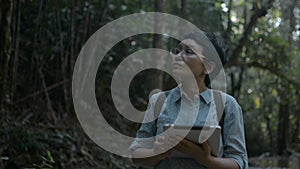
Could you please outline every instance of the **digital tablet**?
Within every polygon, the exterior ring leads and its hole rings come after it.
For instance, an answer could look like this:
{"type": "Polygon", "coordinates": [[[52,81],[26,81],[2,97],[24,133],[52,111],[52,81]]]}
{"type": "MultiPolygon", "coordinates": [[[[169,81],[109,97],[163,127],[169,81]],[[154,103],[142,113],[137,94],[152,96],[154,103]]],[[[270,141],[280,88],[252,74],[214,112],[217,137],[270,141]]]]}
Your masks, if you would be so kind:
{"type": "Polygon", "coordinates": [[[164,130],[165,132],[168,128],[169,134],[176,135],[185,136],[186,139],[191,141],[197,144],[201,144],[206,141],[207,141],[211,148],[211,154],[215,156],[219,156],[220,148],[221,131],[221,127],[217,125],[218,126],[189,126],[179,125],[169,124],[165,124],[164,126],[164,130]]]}

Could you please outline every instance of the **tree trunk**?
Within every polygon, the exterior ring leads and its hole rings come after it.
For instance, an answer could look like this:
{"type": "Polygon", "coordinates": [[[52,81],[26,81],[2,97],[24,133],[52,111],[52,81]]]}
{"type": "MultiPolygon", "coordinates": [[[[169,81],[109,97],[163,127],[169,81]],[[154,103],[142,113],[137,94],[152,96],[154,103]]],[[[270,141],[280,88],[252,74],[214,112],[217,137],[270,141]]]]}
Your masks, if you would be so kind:
{"type": "Polygon", "coordinates": [[[242,85],[244,72],[244,68],[242,67],[241,67],[239,72],[235,71],[236,72],[232,72],[230,73],[231,89],[230,94],[236,98],[238,100],[240,96],[242,85]]]}
{"type": "Polygon", "coordinates": [[[16,101],[15,100],[15,94],[17,93],[18,75],[19,57],[19,44],[20,40],[21,14],[21,2],[18,0],[16,0],[14,5],[13,28],[13,36],[14,54],[13,64],[12,69],[13,67],[12,74],[12,81],[11,90],[10,94],[12,102],[16,101]]]}
{"type": "Polygon", "coordinates": [[[228,6],[227,19],[227,27],[223,34],[223,36],[224,40],[229,41],[230,39],[232,26],[231,15],[232,4],[232,0],[229,0],[228,6]]]}
{"type": "MultiPolygon", "coordinates": [[[[181,3],[180,16],[182,18],[187,19],[187,15],[186,8],[187,3],[186,0],[181,0],[180,3],[181,3]]],[[[178,26],[177,26],[179,34],[182,35],[186,34],[185,33],[184,26],[183,28],[180,24],[182,23],[178,22],[178,26]]]]}
{"type": "MultiPolygon", "coordinates": [[[[260,107],[262,107],[261,111],[263,112],[264,118],[266,121],[267,127],[267,131],[269,138],[269,147],[271,155],[272,156],[276,154],[276,153],[273,147],[274,147],[275,143],[274,145],[274,140],[273,136],[272,127],[271,117],[268,115],[273,113],[273,106],[271,106],[268,104],[264,102],[262,102],[262,106],[260,107]]],[[[264,91],[263,94],[263,98],[267,98],[268,94],[269,94],[268,91],[264,91]]]]}
{"type": "Polygon", "coordinates": [[[289,124],[289,106],[287,101],[288,99],[286,96],[286,92],[283,91],[285,90],[281,90],[279,91],[280,101],[281,99],[279,106],[278,126],[278,139],[277,137],[278,152],[277,150],[278,155],[283,155],[285,151],[287,148],[287,143],[289,132],[288,128],[289,124]]]}
{"type": "MultiPolygon", "coordinates": [[[[151,80],[150,78],[148,81],[150,84],[150,89],[152,89],[152,90],[156,88],[162,89],[163,85],[162,83],[163,81],[163,76],[162,72],[159,72],[157,76],[150,76],[151,80]]],[[[158,34],[154,34],[153,37],[153,48],[158,48],[162,49],[163,47],[163,35],[158,34]]],[[[165,11],[165,0],[155,0],[155,11],[164,13],[165,11]]],[[[164,21],[158,16],[156,17],[155,18],[155,30],[156,32],[160,31],[164,29],[164,21]]],[[[156,61],[158,65],[162,65],[164,64],[162,60],[156,60],[156,61]]],[[[157,55],[159,54],[155,52],[152,54],[157,55]]]]}
{"type": "Polygon", "coordinates": [[[295,126],[296,126],[293,130],[292,139],[292,143],[295,144],[299,143],[300,141],[300,134],[299,136],[300,132],[300,112],[299,114],[300,110],[300,96],[298,92],[296,92],[297,97],[296,102],[296,109],[295,113],[296,117],[296,122],[295,126]]]}
{"type": "Polygon", "coordinates": [[[7,98],[7,96],[9,100],[9,90],[7,80],[9,72],[9,65],[11,54],[11,32],[10,30],[11,26],[11,22],[12,8],[13,4],[11,0],[0,0],[0,40],[0,65],[1,69],[0,76],[0,96],[1,94],[0,101],[0,108],[5,108],[5,101],[7,98]]]}

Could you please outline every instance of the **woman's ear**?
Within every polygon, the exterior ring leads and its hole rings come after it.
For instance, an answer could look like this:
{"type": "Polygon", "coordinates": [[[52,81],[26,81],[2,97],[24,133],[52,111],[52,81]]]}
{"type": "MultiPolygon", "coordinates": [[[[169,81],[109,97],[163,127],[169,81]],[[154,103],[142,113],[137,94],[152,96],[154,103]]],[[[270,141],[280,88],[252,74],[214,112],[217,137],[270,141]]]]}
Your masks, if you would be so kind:
{"type": "Polygon", "coordinates": [[[205,72],[206,74],[210,74],[216,67],[216,66],[215,62],[211,61],[209,61],[205,63],[205,72]]]}

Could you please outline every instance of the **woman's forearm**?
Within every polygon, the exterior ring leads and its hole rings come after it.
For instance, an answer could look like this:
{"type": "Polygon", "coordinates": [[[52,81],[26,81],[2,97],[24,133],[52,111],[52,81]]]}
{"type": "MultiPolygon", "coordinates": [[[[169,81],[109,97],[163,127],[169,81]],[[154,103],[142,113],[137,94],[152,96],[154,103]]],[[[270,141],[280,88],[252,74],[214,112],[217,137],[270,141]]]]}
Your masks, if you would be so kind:
{"type": "Polygon", "coordinates": [[[239,166],[238,165],[233,159],[229,158],[220,158],[212,156],[210,158],[204,161],[199,159],[195,159],[199,162],[206,166],[207,168],[212,169],[239,169],[239,166]]]}
{"type": "Polygon", "coordinates": [[[161,160],[163,156],[159,155],[154,155],[154,153],[153,149],[139,148],[132,153],[133,160],[132,158],[133,163],[139,166],[148,167],[152,167],[154,166],[161,160]],[[145,158],[137,158],[139,157],[147,157],[145,158]]]}

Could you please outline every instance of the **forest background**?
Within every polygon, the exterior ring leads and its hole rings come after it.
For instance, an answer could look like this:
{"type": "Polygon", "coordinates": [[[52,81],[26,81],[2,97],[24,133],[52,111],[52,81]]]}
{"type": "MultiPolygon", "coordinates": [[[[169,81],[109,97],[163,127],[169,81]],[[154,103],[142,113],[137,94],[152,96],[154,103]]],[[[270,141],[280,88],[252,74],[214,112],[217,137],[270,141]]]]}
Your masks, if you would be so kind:
{"type": "MultiPolygon", "coordinates": [[[[191,22],[203,30],[214,32],[223,37],[228,45],[229,62],[225,68],[227,83],[227,92],[235,97],[243,108],[248,153],[250,160],[250,166],[265,167],[285,167],[296,168],[300,166],[300,77],[299,73],[300,55],[300,1],[294,0],[178,0],[171,1],[161,0],[98,0],[56,0],[52,1],[42,0],[0,0],[0,7],[0,109],[0,136],[0,168],[133,168],[130,160],[109,153],[99,147],[89,139],[80,126],[73,107],[71,91],[72,75],[76,59],[82,47],[89,37],[100,28],[111,21],[130,14],[156,11],[172,14],[183,18],[191,22]]],[[[139,50],[153,47],[168,50],[174,46],[174,41],[167,36],[148,34],[143,34],[124,39],[111,49],[102,62],[97,74],[95,90],[101,110],[106,118],[115,129],[129,136],[133,137],[140,124],[126,121],[115,109],[111,98],[110,89],[111,78],[118,64],[130,54],[139,50]]],[[[131,101],[135,107],[141,110],[146,110],[149,92],[157,88],[168,90],[176,85],[171,77],[167,74],[157,70],[147,70],[136,75],[131,84],[129,92],[131,101]]]]}

